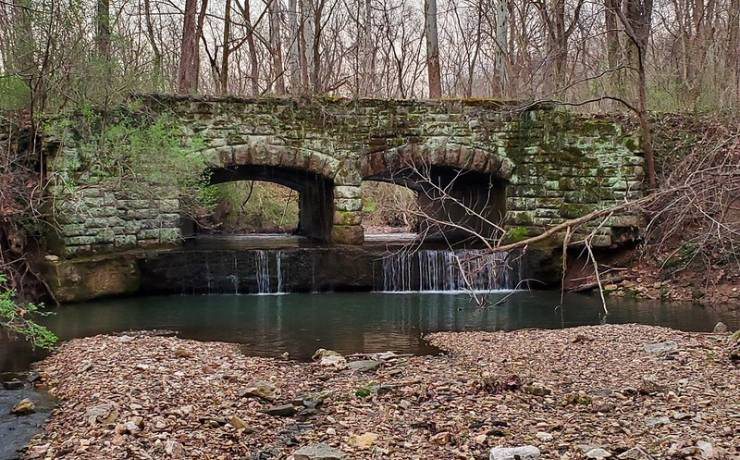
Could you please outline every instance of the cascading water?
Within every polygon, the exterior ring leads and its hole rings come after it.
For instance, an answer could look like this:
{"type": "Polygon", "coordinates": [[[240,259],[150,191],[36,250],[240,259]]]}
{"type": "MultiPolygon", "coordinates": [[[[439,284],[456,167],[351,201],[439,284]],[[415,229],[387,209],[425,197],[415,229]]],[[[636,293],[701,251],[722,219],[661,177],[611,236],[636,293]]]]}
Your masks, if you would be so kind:
{"type": "Polygon", "coordinates": [[[257,250],[255,255],[256,269],[255,273],[257,285],[257,291],[259,294],[278,293],[283,293],[283,283],[281,261],[281,251],[275,251],[257,250]],[[272,290],[272,277],[270,267],[270,254],[274,254],[275,262],[275,273],[276,289],[272,290]]]}
{"type": "Polygon", "coordinates": [[[382,261],[383,276],[381,290],[387,292],[398,292],[421,291],[425,292],[442,291],[460,291],[467,290],[484,291],[503,290],[515,288],[518,276],[518,267],[513,267],[509,264],[506,253],[491,253],[481,250],[420,250],[416,252],[399,252],[384,257],[382,261]]]}

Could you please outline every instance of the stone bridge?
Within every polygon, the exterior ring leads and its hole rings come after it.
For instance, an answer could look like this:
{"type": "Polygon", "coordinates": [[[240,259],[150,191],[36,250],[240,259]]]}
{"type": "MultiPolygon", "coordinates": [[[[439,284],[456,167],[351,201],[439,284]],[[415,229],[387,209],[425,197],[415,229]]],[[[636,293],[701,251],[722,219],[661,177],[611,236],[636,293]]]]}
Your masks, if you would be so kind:
{"type": "MultiPolygon", "coordinates": [[[[196,154],[203,156],[212,183],[244,179],[273,181],[300,192],[300,234],[331,244],[359,245],[363,242],[361,182],[368,180],[395,182],[417,190],[430,216],[479,226],[484,232],[492,225],[504,224],[519,239],[565,220],[640,194],[643,170],[636,134],[607,119],[570,113],[548,107],[520,109],[513,104],[486,100],[448,100],[430,101],[261,98],[257,99],[176,97],[151,95],[135,97],[135,109],[170,116],[185,137],[197,138],[203,147],[196,154]],[[454,199],[442,205],[433,198],[437,187],[445,188],[454,199]],[[474,210],[473,216],[456,203],[461,203],[474,210]]],[[[177,246],[187,232],[178,197],[164,191],[157,197],[140,197],[91,172],[76,169],[81,151],[70,139],[61,145],[50,145],[47,163],[48,172],[70,178],[81,187],[72,204],[65,201],[52,251],[65,258],[135,249],[177,246]]],[[[614,216],[598,230],[597,245],[608,246],[637,226],[637,217],[625,214],[614,216]]]]}

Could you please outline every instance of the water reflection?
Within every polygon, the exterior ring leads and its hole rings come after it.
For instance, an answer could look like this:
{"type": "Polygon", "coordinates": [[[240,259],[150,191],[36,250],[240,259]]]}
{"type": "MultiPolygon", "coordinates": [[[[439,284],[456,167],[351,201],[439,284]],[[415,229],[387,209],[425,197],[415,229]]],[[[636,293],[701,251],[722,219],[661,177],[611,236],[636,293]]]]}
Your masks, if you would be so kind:
{"type": "MultiPolygon", "coordinates": [[[[425,333],[439,331],[485,330],[509,330],[527,328],[552,328],[609,323],[636,323],[660,325],[688,331],[711,331],[717,321],[722,320],[733,329],[740,327],[740,311],[722,313],[695,305],[623,300],[611,300],[606,319],[597,297],[578,295],[566,296],[564,308],[555,309],[560,300],[557,292],[522,292],[511,295],[499,306],[481,309],[473,305],[466,295],[349,293],[324,294],[171,296],[116,299],[62,307],[43,321],[63,339],[130,330],[163,329],[177,331],[180,337],[202,340],[215,340],[241,343],[249,355],[278,356],[287,351],[293,358],[306,359],[319,347],[335,349],[343,353],[370,352],[393,350],[409,353],[429,353],[434,351],[420,337],[425,333]]],[[[25,344],[0,339],[0,370],[22,370],[42,355],[31,353],[25,344]]],[[[502,298],[506,293],[492,294],[492,301],[502,298]]]]}

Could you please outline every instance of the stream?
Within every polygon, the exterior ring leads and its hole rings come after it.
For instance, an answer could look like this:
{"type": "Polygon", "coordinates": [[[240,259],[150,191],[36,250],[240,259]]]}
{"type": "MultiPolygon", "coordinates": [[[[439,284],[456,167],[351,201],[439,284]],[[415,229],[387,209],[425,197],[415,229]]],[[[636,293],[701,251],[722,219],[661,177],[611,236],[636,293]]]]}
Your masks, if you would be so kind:
{"type": "MultiPolygon", "coordinates": [[[[479,309],[466,294],[427,292],[287,294],[253,295],[180,295],[120,298],[62,306],[40,321],[64,340],[100,334],[121,333],[132,330],[162,330],[190,340],[238,342],[246,355],[277,357],[287,352],[292,359],[308,360],[317,348],[333,349],[343,354],[392,350],[401,353],[425,354],[438,352],[423,340],[423,334],[437,331],[496,330],[512,330],[526,328],[559,328],[607,323],[636,323],[663,326],[686,331],[709,332],[719,320],[725,322],[731,330],[740,328],[740,309],[721,311],[692,304],[668,303],[609,298],[609,314],[605,315],[598,296],[567,294],[563,307],[557,308],[561,294],[556,291],[499,291],[488,294],[491,306],[479,309]]],[[[42,393],[34,392],[28,382],[22,390],[0,390],[0,460],[16,458],[15,450],[25,444],[40,428],[53,404],[42,393]],[[23,397],[30,397],[38,402],[39,411],[31,416],[17,417],[9,414],[9,409],[23,397]]],[[[10,340],[0,333],[0,376],[5,380],[29,371],[33,362],[44,358],[44,352],[31,349],[24,341],[10,340]]]]}

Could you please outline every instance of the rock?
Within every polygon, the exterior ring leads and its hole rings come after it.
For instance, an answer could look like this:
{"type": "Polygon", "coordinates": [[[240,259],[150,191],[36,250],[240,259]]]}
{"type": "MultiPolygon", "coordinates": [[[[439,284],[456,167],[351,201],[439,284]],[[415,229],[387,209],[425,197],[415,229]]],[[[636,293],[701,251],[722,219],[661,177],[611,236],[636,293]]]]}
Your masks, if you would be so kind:
{"type": "Polygon", "coordinates": [[[713,333],[721,333],[723,334],[728,332],[728,326],[724,323],[720,321],[714,326],[713,333]]]}
{"type": "Polygon", "coordinates": [[[490,453],[489,460],[537,460],[540,456],[540,450],[534,446],[529,445],[525,446],[515,447],[510,448],[504,447],[496,447],[491,449],[490,453]]]}
{"type": "Polygon", "coordinates": [[[323,348],[320,348],[316,350],[312,356],[312,360],[316,361],[329,356],[342,356],[341,354],[337,352],[332,350],[328,350],[323,348]]]}
{"type": "Polygon", "coordinates": [[[385,351],[387,352],[377,353],[371,355],[374,359],[378,360],[382,360],[384,361],[394,359],[399,357],[399,355],[393,351],[385,351]]]}
{"type": "Polygon", "coordinates": [[[295,407],[291,404],[286,404],[282,405],[271,406],[260,411],[264,413],[273,416],[280,416],[287,417],[295,415],[297,411],[295,407]]]}
{"type": "Polygon", "coordinates": [[[650,427],[656,427],[658,426],[670,424],[670,420],[668,417],[664,416],[659,416],[657,417],[650,417],[646,419],[646,424],[650,427]]]}
{"type": "Polygon", "coordinates": [[[738,330],[732,334],[729,339],[731,344],[738,343],[740,343],[740,330],[738,330]]]}
{"type": "Polygon", "coordinates": [[[300,448],[294,452],[293,456],[294,460],[342,460],[346,455],[343,451],[331,447],[323,443],[319,443],[300,448]]]}
{"type": "Polygon", "coordinates": [[[712,459],[719,458],[719,454],[712,444],[706,441],[697,441],[696,446],[701,452],[702,458],[707,459],[712,459]]]}
{"type": "Polygon", "coordinates": [[[109,424],[114,423],[118,416],[118,411],[114,405],[109,403],[101,404],[91,407],[86,413],[86,417],[90,425],[94,425],[98,423],[105,424],[109,424]]]}
{"type": "Polygon", "coordinates": [[[639,393],[645,395],[650,395],[658,393],[665,393],[667,389],[666,387],[649,378],[643,377],[640,386],[638,390],[639,393]]]}
{"type": "Polygon", "coordinates": [[[184,458],[186,453],[184,447],[178,442],[174,440],[167,440],[164,445],[164,449],[166,454],[173,458],[184,458]]]}
{"type": "Polygon", "coordinates": [[[258,381],[243,390],[240,395],[242,397],[254,397],[263,399],[267,401],[271,401],[275,399],[277,388],[269,382],[263,381],[258,381]]]}
{"type": "Polygon", "coordinates": [[[669,355],[677,352],[678,348],[678,344],[673,341],[668,341],[664,342],[661,342],[649,344],[644,345],[644,350],[649,353],[657,355],[669,355]]]}
{"type": "Polygon", "coordinates": [[[181,347],[177,347],[179,348],[176,348],[174,353],[176,358],[190,358],[194,357],[194,354],[190,351],[185,348],[181,347]]]}
{"type": "Polygon", "coordinates": [[[535,436],[541,441],[544,442],[549,442],[553,440],[554,438],[555,437],[551,434],[546,432],[537,432],[535,436]]]}
{"type": "Polygon", "coordinates": [[[353,447],[360,449],[369,449],[375,442],[380,437],[376,434],[371,432],[367,432],[361,435],[351,435],[348,440],[348,444],[353,447]]]}
{"type": "Polygon", "coordinates": [[[316,351],[312,357],[313,360],[318,361],[319,365],[327,367],[333,367],[337,369],[344,369],[347,365],[347,359],[337,352],[321,348],[316,351]]]}
{"type": "Polygon", "coordinates": [[[599,460],[611,457],[612,455],[610,452],[602,448],[593,448],[584,453],[587,459],[592,459],[599,460]]]}
{"type": "Polygon", "coordinates": [[[537,384],[528,385],[523,387],[524,392],[531,394],[535,396],[543,397],[551,394],[551,390],[541,385],[537,384]]]}
{"type": "Polygon", "coordinates": [[[654,460],[654,458],[642,448],[637,446],[628,450],[617,456],[617,458],[627,460],[654,460]]]}
{"type": "Polygon", "coordinates": [[[614,403],[603,401],[598,402],[592,405],[592,412],[597,413],[608,413],[616,409],[616,405],[614,403]]]}
{"type": "Polygon", "coordinates": [[[359,361],[355,361],[348,363],[347,367],[352,370],[359,372],[367,372],[372,371],[376,369],[380,366],[380,362],[373,360],[363,360],[359,361]]]}
{"type": "Polygon", "coordinates": [[[434,444],[441,445],[446,445],[450,443],[452,436],[450,432],[444,431],[434,435],[430,438],[430,442],[434,444]]]}
{"type": "Polygon", "coordinates": [[[23,415],[27,415],[35,412],[35,403],[29,399],[25,398],[19,402],[12,408],[10,412],[11,414],[20,416],[23,415]]]}
{"type": "Polygon", "coordinates": [[[228,423],[237,430],[241,431],[242,430],[248,430],[248,427],[246,423],[239,417],[235,415],[233,415],[228,418],[228,423]]]}
{"type": "Polygon", "coordinates": [[[583,392],[573,393],[566,396],[565,403],[567,405],[590,405],[592,402],[592,398],[583,392]]]}
{"type": "Polygon", "coordinates": [[[2,383],[2,387],[7,390],[18,390],[23,388],[24,386],[24,382],[20,380],[16,379],[11,379],[13,380],[3,381],[2,383]]]}

